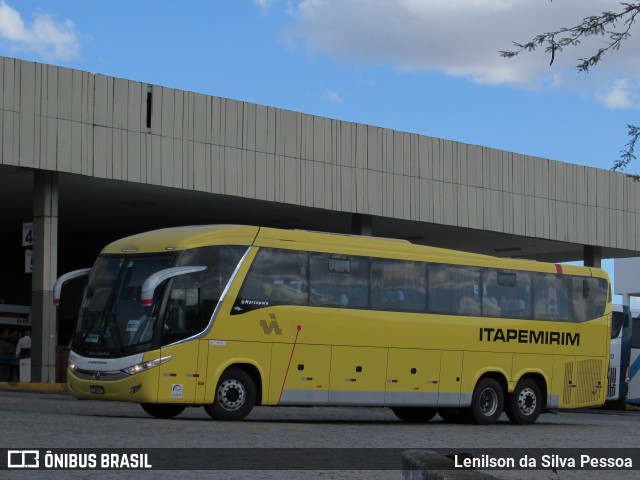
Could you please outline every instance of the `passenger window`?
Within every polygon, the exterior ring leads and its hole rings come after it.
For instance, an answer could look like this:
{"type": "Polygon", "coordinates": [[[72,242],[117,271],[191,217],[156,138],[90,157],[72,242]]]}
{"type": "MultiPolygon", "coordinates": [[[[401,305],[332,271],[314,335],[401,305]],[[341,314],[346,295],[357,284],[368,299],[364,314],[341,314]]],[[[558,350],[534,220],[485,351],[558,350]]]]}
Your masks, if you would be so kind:
{"type": "Polygon", "coordinates": [[[354,308],[368,308],[369,304],[368,265],[368,259],[364,257],[346,256],[333,256],[317,254],[311,254],[310,263],[310,305],[323,306],[354,308]]]}
{"type": "Polygon", "coordinates": [[[581,322],[597,318],[603,315],[606,306],[608,294],[608,283],[606,279],[591,277],[572,277],[572,293],[573,301],[574,321],[581,322]]]}
{"type": "Polygon", "coordinates": [[[417,262],[391,260],[373,259],[371,269],[371,305],[373,309],[399,311],[426,311],[426,264],[417,262]]]}
{"type": "Polygon", "coordinates": [[[428,309],[434,312],[464,315],[481,315],[480,296],[480,282],[481,272],[480,268],[461,266],[429,265],[427,277],[428,295],[428,309]]]}
{"type": "Polygon", "coordinates": [[[187,250],[183,252],[179,262],[181,266],[197,265],[206,267],[205,270],[175,277],[170,281],[171,289],[164,309],[162,343],[164,345],[195,335],[205,330],[211,319],[216,306],[231,276],[242,256],[246,251],[246,247],[238,246],[211,246],[187,250]]]}
{"type": "Polygon", "coordinates": [[[483,273],[483,295],[482,306],[483,316],[494,317],[525,318],[532,318],[532,299],[531,274],[527,272],[511,271],[497,271],[485,269],[483,273]]]}
{"type": "Polygon", "coordinates": [[[544,274],[540,273],[534,275],[534,318],[542,320],[571,321],[571,307],[568,282],[568,277],[555,274],[544,274]]]}
{"type": "Polygon", "coordinates": [[[204,327],[200,321],[200,288],[180,288],[178,287],[171,290],[165,312],[164,318],[163,335],[184,337],[185,333],[197,333],[204,327]]]}
{"type": "Polygon", "coordinates": [[[256,257],[245,280],[234,306],[233,313],[241,313],[258,308],[276,305],[308,305],[308,283],[307,272],[308,254],[304,252],[265,248],[261,248],[256,257]]]}

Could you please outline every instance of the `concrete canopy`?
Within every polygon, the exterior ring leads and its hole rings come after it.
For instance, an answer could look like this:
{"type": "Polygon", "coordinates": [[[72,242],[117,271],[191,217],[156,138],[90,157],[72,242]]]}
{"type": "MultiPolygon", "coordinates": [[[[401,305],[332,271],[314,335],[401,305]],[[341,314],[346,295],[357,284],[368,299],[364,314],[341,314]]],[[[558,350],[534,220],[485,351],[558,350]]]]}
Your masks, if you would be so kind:
{"type": "MultiPolygon", "coordinates": [[[[0,276],[0,298],[7,303],[30,304],[37,291],[40,304],[45,305],[57,273],[90,265],[101,248],[111,240],[141,231],[175,225],[214,223],[246,224],[403,238],[417,243],[500,256],[520,257],[556,262],[587,259],[593,265],[602,258],[639,256],[640,252],[640,184],[622,174],[468,144],[321,117],[32,62],[0,57],[0,197],[3,232],[0,243],[9,257],[0,276]],[[42,258],[42,252],[34,252],[33,274],[24,274],[24,247],[20,244],[21,224],[37,217],[46,220],[34,229],[56,258],[42,258]]],[[[35,310],[34,323],[47,323],[50,313],[35,310]]]]}

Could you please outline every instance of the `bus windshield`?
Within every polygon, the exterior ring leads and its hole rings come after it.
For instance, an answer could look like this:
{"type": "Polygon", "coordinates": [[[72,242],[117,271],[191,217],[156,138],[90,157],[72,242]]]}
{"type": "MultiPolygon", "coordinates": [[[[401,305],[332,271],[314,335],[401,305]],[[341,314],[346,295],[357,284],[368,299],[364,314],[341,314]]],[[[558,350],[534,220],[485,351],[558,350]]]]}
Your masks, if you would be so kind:
{"type": "Polygon", "coordinates": [[[74,338],[74,349],[119,353],[127,347],[151,341],[154,328],[151,308],[144,308],[140,302],[141,287],[145,279],[155,272],[172,266],[174,262],[174,255],[146,257],[117,257],[107,256],[99,257],[92,270],[81,305],[74,338]]]}
{"type": "Polygon", "coordinates": [[[100,256],[92,269],[81,305],[72,347],[76,353],[106,357],[127,355],[155,348],[181,340],[202,332],[208,325],[216,305],[233,272],[247,247],[227,246],[209,246],[186,250],[177,254],[109,256],[100,256]],[[148,307],[141,303],[142,284],[150,275],[173,266],[197,266],[205,267],[202,271],[181,275],[163,282],[156,288],[152,304],[148,307]]]}
{"type": "Polygon", "coordinates": [[[620,312],[614,311],[612,315],[611,340],[619,337],[623,327],[625,320],[626,315],[624,312],[620,312]]]}

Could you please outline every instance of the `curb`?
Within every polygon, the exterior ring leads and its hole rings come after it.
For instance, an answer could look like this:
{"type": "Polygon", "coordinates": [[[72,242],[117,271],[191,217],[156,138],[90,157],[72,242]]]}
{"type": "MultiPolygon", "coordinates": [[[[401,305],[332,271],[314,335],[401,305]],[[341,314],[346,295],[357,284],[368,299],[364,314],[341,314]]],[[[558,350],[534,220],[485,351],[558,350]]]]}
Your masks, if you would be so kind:
{"type": "Polygon", "coordinates": [[[402,480],[488,480],[497,479],[494,476],[473,470],[464,470],[454,471],[453,461],[445,456],[432,450],[408,450],[402,453],[402,480]]]}
{"type": "Polygon", "coordinates": [[[69,391],[67,383],[38,383],[16,382],[0,382],[0,391],[4,390],[9,391],[17,391],[42,392],[65,393],[69,391]]]}

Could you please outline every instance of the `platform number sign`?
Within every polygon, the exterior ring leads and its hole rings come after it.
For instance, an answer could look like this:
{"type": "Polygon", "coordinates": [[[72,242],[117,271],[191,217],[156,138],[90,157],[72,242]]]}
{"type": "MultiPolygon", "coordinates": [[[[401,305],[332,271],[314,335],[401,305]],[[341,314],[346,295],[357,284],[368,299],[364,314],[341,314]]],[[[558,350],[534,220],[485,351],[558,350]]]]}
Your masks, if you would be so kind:
{"type": "Polygon", "coordinates": [[[32,273],[33,270],[32,265],[32,261],[33,253],[31,249],[27,249],[26,251],[25,249],[25,273],[32,273]]]}
{"type": "Polygon", "coordinates": [[[27,222],[22,224],[22,246],[24,247],[33,245],[33,222],[27,222]]]}
{"type": "MultiPolygon", "coordinates": [[[[27,222],[22,224],[22,247],[31,247],[33,244],[33,222],[27,222]]],[[[32,263],[33,251],[30,249],[26,249],[24,253],[24,269],[25,273],[32,273],[32,263]]]]}

